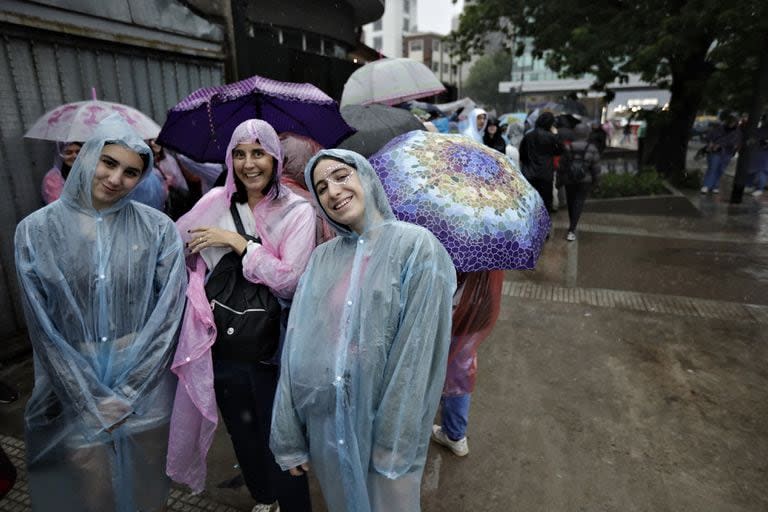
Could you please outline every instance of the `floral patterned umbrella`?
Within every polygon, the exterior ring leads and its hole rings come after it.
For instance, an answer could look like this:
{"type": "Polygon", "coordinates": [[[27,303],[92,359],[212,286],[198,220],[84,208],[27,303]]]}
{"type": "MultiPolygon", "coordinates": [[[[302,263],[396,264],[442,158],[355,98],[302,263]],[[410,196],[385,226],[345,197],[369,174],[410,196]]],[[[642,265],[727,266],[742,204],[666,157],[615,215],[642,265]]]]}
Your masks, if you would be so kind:
{"type": "Polygon", "coordinates": [[[457,269],[464,272],[498,269],[533,269],[552,224],[542,200],[516,167],[505,155],[464,136],[421,131],[413,131],[397,137],[369,159],[380,178],[395,214],[399,219],[426,227],[440,240],[450,254],[457,269]]]}
{"type": "Polygon", "coordinates": [[[26,133],[23,137],[55,141],[84,141],[90,138],[94,128],[102,119],[114,113],[118,113],[136,132],[143,139],[157,138],[161,127],[145,114],[127,105],[93,99],[95,100],[68,103],[61,105],[41,116],[26,133]]]}

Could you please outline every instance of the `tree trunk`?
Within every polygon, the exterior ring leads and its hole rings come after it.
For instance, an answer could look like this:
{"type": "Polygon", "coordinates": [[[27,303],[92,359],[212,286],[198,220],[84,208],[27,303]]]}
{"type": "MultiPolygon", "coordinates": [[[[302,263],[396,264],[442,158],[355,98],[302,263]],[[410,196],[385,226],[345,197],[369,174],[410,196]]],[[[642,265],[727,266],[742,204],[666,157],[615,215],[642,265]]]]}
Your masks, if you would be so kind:
{"type": "Polygon", "coordinates": [[[763,112],[768,99],[768,35],[762,41],[758,67],[755,72],[752,93],[752,100],[748,114],[748,119],[745,129],[743,145],[739,152],[735,177],[730,200],[731,205],[741,203],[745,186],[749,172],[749,167],[752,161],[752,155],[756,142],[755,132],[759,119],[763,112]]]}
{"type": "Polygon", "coordinates": [[[710,44],[710,40],[705,40],[699,45],[700,51],[690,55],[686,60],[673,67],[672,75],[671,94],[668,114],[662,117],[659,129],[659,140],[655,147],[654,161],[657,171],[669,178],[675,180],[681,180],[685,174],[687,151],[687,146],[690,136],[690,132],[703,96],[704,84],[711,74],[712,68],[706,61],[706,54],[710,44]]]}

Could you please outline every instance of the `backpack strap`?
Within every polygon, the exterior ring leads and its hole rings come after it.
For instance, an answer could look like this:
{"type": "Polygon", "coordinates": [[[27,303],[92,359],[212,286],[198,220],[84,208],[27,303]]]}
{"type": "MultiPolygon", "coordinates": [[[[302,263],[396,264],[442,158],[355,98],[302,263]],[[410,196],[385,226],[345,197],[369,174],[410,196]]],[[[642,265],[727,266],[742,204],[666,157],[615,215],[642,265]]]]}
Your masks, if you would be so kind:
{"type": "Polygon", "coordinates": [[[244,238],[248,241],[252,241],[257,243],[261,243],[260,238],[249,235],[245,232],[241,217],[237,208],[236,202],[233,200],[230,205],[230,212],[232,216],[237,232],[244,238]]]}

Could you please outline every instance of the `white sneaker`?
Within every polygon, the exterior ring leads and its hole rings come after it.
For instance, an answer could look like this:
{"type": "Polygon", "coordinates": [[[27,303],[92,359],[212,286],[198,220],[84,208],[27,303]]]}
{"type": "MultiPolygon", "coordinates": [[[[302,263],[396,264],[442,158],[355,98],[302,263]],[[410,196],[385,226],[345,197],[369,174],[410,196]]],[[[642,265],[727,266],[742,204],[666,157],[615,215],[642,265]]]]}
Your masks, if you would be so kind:
{"type": "Polygon", "coordinates": [[[710,191],[709,190],[706,186],[704,186],[700,189],[700,193],[702,194],[706,194],[710,191]]]}
{"type": "Polygon", "coordinates": [[[272,504],[262,504],[258,503],[252,508],[251,512],[279,512],[280,510],[279,506],[276,502],[272,504]]]}
{"type": "Polygon", "coordinates": [[[574,241],[576,240],[576,236],[575,232],[569,231],[566,236],[566,240],[569,241],[574,241]]]}
{"type": "Polygon", "coordinates": [[[466,436],[456,441],[451,440],[443,431],[441,425],[433,425],[432,430],[432,435],[431,437],[433,441],[448,448],[456,455],[460,457],[466,456],[469,451],[466,436]]]}
{"type": "Polygon", "coordinates": [[[763,190],[755,190],[750,194],[754,197],[759,197],[763,194],[763,190]]]}
{"type": "Polygon", "coordinates": [[[713,194],[719,194],[719,188],[713,188],[712,191],[713,194]]]}

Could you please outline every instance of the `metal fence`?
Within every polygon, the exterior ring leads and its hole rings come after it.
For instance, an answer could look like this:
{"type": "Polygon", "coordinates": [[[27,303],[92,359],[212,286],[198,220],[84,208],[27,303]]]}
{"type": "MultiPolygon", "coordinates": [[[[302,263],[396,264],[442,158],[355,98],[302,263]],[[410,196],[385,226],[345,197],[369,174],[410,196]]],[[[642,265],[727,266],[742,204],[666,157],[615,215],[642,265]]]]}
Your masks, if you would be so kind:
{"type": "Polygon", "coordinates": [[[162,126],[167,110],[195,89],[224,83],[224,64],[218,61],[179,55],[173,53],[66,36],[9,25],[0,25],[0,337],[7,337],[19,331],[24,326],[13,262],[13,235],[17,223],[32,211],[42,206],[40,187],[43,176],[53,163],[54,143],[24,139],[23,135],[39,116],[63,103],[91,99],[91,88],[95,87],[99,99],[122,103],[137,108],[152,117],[162,126]]]}

